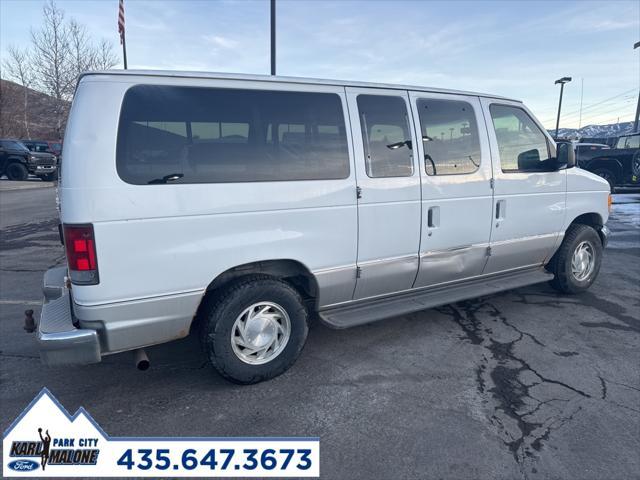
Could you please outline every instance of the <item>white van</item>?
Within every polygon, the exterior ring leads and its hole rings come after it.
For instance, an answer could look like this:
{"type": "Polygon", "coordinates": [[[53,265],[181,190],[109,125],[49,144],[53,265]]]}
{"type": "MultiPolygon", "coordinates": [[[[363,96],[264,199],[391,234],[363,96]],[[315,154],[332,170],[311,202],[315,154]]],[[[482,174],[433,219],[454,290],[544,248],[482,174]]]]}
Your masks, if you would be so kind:
{"type": "Polygon", "coordinates": [[[303,349],[312,315],[333,327],[344,328],[547,280],[566,294],[584,291],[596,280],[608,234],[609,187],[606,181],[575,166],[573,149],[556,145],[522,102],[497,96],[430,88],[264,76],[140,71],[110,71],[85,74],[79,81],[66,132],[59,196],[68,267],[49,270],[44,277],[45,297],[38,334],[44,364],[97,363],[106,355],[134,349],[144,359],[144,347],[185,337],[197,327],[211,363],[227,378],[238,383],[253,383],[276,376],[290,367],[303,349]]]}

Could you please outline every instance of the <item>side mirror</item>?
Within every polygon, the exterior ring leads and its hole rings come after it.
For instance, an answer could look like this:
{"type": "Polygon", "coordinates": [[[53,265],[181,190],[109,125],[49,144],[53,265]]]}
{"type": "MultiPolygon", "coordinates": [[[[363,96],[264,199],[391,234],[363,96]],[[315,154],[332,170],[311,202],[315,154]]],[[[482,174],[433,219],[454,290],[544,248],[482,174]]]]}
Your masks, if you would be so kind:
{"type": "Polygon", "coordinates": [[[521,152],[517,158],[517,162],[518,170],[523,171],[536,171],[540,169],[542,164],[541,165],[540,157],[538,149],[535,148],[530,150],[521,152]]]}
{"type": "Polygon", "coordinates": [[[576,161],[575,152],[571,143],[567,142],[559,142],[557,145],[556,168],[559,170],[567,168],[572,168],[576,166],[576,161]]]}

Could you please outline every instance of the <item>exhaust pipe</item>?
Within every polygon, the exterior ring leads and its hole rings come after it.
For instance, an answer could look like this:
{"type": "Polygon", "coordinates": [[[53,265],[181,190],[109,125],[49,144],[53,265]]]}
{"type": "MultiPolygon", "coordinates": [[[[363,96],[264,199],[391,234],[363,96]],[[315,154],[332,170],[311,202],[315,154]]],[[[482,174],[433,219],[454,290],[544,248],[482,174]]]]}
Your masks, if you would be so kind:
{"type": "Polygon", "coordinates": [[[146,371],[150,366],[150,362],[148,357],[144,349],[137,349],[134,353],[134,361],[137,369],[142,371],[146,371]]]}

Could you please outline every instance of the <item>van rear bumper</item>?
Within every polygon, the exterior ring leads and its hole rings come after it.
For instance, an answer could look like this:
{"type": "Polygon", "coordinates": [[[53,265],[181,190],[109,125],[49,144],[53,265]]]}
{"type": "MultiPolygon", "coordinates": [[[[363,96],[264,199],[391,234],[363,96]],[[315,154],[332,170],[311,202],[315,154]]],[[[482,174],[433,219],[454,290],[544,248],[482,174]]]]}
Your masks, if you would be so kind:
{"type": "Polygon", "coordinates": [[[77,328],[74,322],[71,306],[71,298],[70,291],[65,286],[66,267],[60,267],[48,270],[45,274],[43,285],[44,300],[41,314],[38,324],[38,339],[42,363],[49,366],[75,364],[86,364],[101,362],[100,346],[97,331],[89,329],[77,328]]]}
{"type": "Polygon", "coordinates": [[[44,303],[38,326],[41,361],[46,365],[85,364],[100,362],[103,356],[115,353],[141,348],[182,338],[188,335],[195,314],[204,294],[201,290],[186,293],[92,306],[80,305],[73,300],[71,290],[65,287],[66,267],[49,269],[44,275],[44,303]]]}

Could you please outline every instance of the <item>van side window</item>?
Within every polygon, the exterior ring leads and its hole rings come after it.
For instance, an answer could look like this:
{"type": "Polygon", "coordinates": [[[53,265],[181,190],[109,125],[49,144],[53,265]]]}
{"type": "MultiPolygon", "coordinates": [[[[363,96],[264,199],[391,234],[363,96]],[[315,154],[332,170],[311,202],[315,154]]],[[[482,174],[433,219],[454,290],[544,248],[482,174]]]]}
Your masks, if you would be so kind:
{"type": "Polygon", "coordinates": [[[340,179],[349,177],[349,158],[345,125],[341,99],[337,94],[236,89],[142,85],[130,88],[124,96],[119,125],[116,162],[118,174],[126,182],[139,185],[166,183],[168,177],[172,183],[216,183],[340,179]]]}
{"type": "MultiPolygon", "coordinates": [[[[219,143],[248,143],[249,123],[211,122],[190,122],[192,139],[193,143],[209,140],[215,140],[219,143]]],[[[185,122],[181,125],[185,126],[185,122]]]]}
{"type": "Polygon", "coordinates": [[[555,170],[546,137],[527,113],[521,108],[493,103],[490,107],[491,115],[498,145],[501,168],[504,173],[527,172],[537,172],[555,170]]]}
{"type": "Polygon", "coordinates": [[[481,160],[479,137],[476,119],[472,105],[463,101],[432,99],[419,99],[417,103],[425,155],[425,170],[428,175],[470,174],[478,170],[481,160]]]}
{"type": "Polygon", "coordinates": [[[411,147],[411,137],[405,101],[399,96],[359,95],[357,100],[366,159],[366,171],[368,176],[372,178],[391,177],[404,177],[413,175],[413,165],[411,147]]]}

